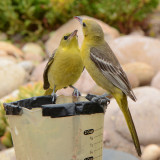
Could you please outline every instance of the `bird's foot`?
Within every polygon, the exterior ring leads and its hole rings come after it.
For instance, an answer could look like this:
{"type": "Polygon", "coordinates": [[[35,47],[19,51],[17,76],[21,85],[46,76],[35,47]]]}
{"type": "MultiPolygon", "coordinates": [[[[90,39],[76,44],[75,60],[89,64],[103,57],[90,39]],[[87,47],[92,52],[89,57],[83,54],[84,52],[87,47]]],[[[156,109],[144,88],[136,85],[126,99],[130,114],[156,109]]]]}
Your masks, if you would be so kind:
{"type": "Polygon", "coordinates": [[[55,104],[57,96],[56,93],[53,93],[51,94],[52,98],[52,103],[55,104]]]}
{"type": "Polygon", "coordinates": [[[72,96],[79,98],[77,97],[81,96],[81,93],[77,90],[79,89],[74,88],[74,90],[72,94],[72,96]]]}
{"type": "Polygon", "coordinates": [[[95,102],[101,105],[106,106],[110,103],[110,99],[106,96],[109,96],[107,94],[99,95],[87,94],[86,99],[90,101],[95,102]]]}
{"type": "Polygon", "coordinates": [[[78,90],[78,89],[71,85],[69,86],[74,89],[74,90],[72,94],[72,96],[77,98],[82,95],[81,94],[78,90]]]}

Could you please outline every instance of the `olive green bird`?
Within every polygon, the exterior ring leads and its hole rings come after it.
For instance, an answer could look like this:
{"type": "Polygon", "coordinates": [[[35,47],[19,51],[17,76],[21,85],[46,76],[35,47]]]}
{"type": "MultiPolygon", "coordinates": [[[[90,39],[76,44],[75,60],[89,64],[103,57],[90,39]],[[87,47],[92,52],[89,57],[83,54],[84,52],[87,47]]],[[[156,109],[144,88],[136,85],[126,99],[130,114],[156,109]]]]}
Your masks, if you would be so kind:
{"type": "Polygon", "coordinates": [[[44,71],[43,78],[44,83],[43,88],[46,90],[45,95],[52,95],[53,97],[53,102],[56,98],[56,94],[55,94],[57,90],[68,87],[69,86],[73,88],[74,90],[73,94],[74,96],[78,96],[81,94],[80,93],[73,85],[78,79],[80,76],[82,72],[84,67],[80,54],[80,50],[78,45],[77,34],[77,30],[74,31],[74,32],[66,34],[62,37],[59,47],[57,48],[49,59],[44,71]]]}
{"type": "Polygon", "coordinates": [[[136,149],[139,156],[141,156],[141,150],[139,141],[135,127],[132,118],[130,111],[129,112],[127,97],[128,96],[134,101],[136,101],[136,98],[131,88],[131,86],[126,75],[116,57],[111,49],[107,43],[104,39],[104,34],[102,29],[98,23],[92,20],[87,19],[83,19],[80,17],[76,16],[75,18],[81,23],[83,31],[84,36],[84,40],[81,49],[81,56],[85,67],[95,82],[104,89],[115,98],[121,110],[122,111],[126,121],[130,132],[136,149]]]}

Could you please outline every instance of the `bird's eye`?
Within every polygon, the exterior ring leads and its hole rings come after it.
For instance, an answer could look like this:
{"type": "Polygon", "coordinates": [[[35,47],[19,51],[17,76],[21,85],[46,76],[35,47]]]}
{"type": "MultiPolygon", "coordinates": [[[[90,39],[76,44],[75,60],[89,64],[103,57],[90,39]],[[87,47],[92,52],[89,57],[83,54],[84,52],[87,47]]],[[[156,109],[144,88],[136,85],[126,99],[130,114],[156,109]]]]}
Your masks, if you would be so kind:
{"type": "Polygon", "coordinates": [[[64,40],[67,40],[68,38],[68,36],[64,36],[64,40]]]}
{"type": "Polygon", "coordinates": [[[86,25],[87,24],[83,23],[83,27],[86,27],[86,25]]]}

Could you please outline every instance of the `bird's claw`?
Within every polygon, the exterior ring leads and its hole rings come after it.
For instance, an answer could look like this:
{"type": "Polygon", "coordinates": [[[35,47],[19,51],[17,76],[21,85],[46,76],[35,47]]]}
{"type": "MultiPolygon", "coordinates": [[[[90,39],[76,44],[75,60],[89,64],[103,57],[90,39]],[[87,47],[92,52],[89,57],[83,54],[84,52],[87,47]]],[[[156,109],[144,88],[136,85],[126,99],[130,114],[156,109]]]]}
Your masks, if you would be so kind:
{"type": "Polygon", "coordinates": [[[55,104],[57,96],[55,93],[50,94],[52,95],[52,103],[55,104]]]}
{"type": "Polygon", "coordinates": [[[106,97],[107,95],[108,94],[99,95],[87,94],[86,99],[88,99],[90,101],[97,103],[101,105],[106,106],[110,103],[110,99],[106,97]]]}
{"type": "Polygon", "coordinates": [[[75,88],[72,94],[72,96],[77,97],[81,96],[81,94],[78,90],[78,89],[75,88]]]}

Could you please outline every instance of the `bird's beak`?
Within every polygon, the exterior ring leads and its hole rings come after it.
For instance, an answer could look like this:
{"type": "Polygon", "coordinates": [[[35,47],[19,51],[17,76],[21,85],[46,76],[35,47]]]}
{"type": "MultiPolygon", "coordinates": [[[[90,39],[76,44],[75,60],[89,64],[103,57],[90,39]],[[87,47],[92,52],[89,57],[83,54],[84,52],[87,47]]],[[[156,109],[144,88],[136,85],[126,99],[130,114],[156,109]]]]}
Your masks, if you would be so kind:
{"type": "Polygon", "coordinates": [[[79,16],[77,16],[73,17],[79,21],[82,26],[83,23],[83,19],[79,16]]]}
{"type": "Polygon", "coordinates": [[[73,31],[69,36],[68,39],[72,39],[73,37],[77,35],[78,30],[73,31]]]}

